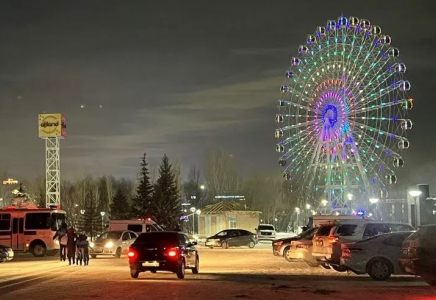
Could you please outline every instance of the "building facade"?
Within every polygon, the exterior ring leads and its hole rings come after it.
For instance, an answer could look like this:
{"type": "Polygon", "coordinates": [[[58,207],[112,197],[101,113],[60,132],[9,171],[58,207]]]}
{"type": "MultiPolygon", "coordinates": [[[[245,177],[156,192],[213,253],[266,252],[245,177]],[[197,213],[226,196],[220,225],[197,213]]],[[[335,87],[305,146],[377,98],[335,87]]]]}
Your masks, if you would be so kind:
{"type": "Polygon", "coordinates": [[[244,229],[254,233],[256,227],[259,225],[260,211],[256,211],[248,210],[244,204],[233,201],[223,201],[210,205],[209,205],[202,209],[202,213],[199,217],[199,235],[211,236],[222,230],[234,228],[244,229]]]}

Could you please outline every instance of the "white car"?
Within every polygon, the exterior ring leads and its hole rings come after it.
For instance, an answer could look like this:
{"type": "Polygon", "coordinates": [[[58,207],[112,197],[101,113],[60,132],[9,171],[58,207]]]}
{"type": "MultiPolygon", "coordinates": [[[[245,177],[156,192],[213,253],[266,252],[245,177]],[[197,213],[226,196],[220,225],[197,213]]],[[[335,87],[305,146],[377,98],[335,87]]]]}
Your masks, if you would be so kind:
{"type": "Polygon", "coordinates": [[[402,253],[402,242],[414,232],[408,231],[406,232],[395,232],[378,235],[371,238],[351,243],[346,243],[341,245],[342,253],[340,261],[341,265],[357,274],[364,274],[368,273],[372,279],[380,281],[381,280],[386,280],[393,274],[404,274],[400,265],[399,259],[402,253]]]}
{"type": "Polygon", "coordinates": [[[258,235],[258,241],[265,240],[271,240],[271,241],[276,239],[276,230],[274,226],[270,224],[261,224],[257,227],[259,228],[255,228],[256,232],[258,235]]]}
{"type": "Polygon", "coordinates": [[[96,255],[115,256],[116,258],[120,258],[122,254],[126,254],[130,246],[135,240],[138,236],[138,234],[132,231],[127,230],[123,231],[111,231],[105,232],[99,236],[97,238],[95,241],[90,243],[90,250],[89,252],[92,258],[96,258],[98,256],[96,255]]]}

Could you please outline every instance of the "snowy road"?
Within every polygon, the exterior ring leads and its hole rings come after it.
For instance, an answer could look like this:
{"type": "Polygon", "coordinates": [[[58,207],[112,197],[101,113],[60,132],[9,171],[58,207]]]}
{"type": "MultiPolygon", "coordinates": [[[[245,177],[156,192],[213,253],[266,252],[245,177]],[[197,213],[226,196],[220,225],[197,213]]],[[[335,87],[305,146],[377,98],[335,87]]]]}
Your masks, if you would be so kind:
{"type": "Polygon", "coordinates": [[[427,285],[418,278],[406,276],[395,276],[387,282],[375,282],[366,276],[359,276],[308,267],[304,264],[287,262],[282,258],[272,256],[270,245],[262,245],[253,249],[244,248],[228,249],[210,249],[200,248],[200,274],[194,275],[188,271],[184,280],[178,280],[173,273],[141,273],[138,280],[131,279],[126,258],[103,258],[91,259],[89,267],[69,266],[52,258],[35,259],[27,256],[17,256],[14,261],[0,264],[0,300],[16,299],[43,300],[122,299],[267,299],[271,297],[275,299],[345,299],[356,300],[363,299],[380,300],[393,299],[397,300],[406,299],[436,299],[436,289],[427,285]]]}

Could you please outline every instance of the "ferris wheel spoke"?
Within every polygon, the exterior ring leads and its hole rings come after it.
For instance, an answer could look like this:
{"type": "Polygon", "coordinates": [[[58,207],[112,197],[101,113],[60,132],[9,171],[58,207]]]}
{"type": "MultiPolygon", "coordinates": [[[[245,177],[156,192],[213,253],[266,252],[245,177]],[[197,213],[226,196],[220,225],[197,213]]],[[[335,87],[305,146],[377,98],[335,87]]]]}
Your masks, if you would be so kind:
{"type": "Polygon", "coordinates": [[[280,101],[284,101],[284,105],[285,104],[289,106],[293,106],[296,107],[300,109],[303,109],[307,111],[314,112],[314,111],[315,110],[310,107],[309,106],[300,104],[301,103],[294,102],[290,100],[278,100],[280,101]]]}
{"type": "Polygon", "coordinates": [[[385,102],[380,104],[374,105],[376,104],[371,105],[368,109],[364,106],[361,107],[355,110],[354,111],[355,114],[367,113],[373,111],[382,110],[391,107],[396,106],[403,105],[404,101],[406,101],[407,100],[400,101],[396,100],[396,101],[385,102]]]}
{"type": "Polygon", "coordinates": [[[291,65],[286,74],[287,79],[282,89],[283,99],[278,110],[280,114],[276,115],[277,127],[275,136],[279,139],[277,149],[280,154],[280,165],[285,166],[284,178],[294,181],[299,194],[308,197],[319,197],[323,194],[330,202],[329,208],[342,212],[348,209],[345,205],[344,192],[353,191],[366,203],[369,196],[377,195],[378,191],[397,180],[393,169],[404,165],[400,150],[409,148],[409,143],[405,136],[405,131],[412,128],[412,123],[407,117],[407,113],[413,106],[412,100],[406,96],[411,84],[404,79],[405,65],[396,61],[400,50],[391,47],[391,37],[381,33],[380,27],[371,25],[368,20],[342,16],[335,20],[328,21],[326,27],[318,27],[313,35],[309,35],[306,40],[298,49],[298,55],[292,58],[291,65]]]}
{"type": "MultiPolygon", "coordinates": [[[[381,151],[379,152],[389,153],[389,156],[399,158],[401,158],[401,155],[394,151],[383,143],[382,143],[375,138],[369,135],[364,131],[360,129],[357,129],[357,135],[359,135],[359,132],[362,137],[360,139],[363,141],[365,141],[365,139],[369,139],[374,146],[375,149],[379,149],[381,151]]],[[[362,142],[362,144],[366,144],[364,143],[362,142]]]]}

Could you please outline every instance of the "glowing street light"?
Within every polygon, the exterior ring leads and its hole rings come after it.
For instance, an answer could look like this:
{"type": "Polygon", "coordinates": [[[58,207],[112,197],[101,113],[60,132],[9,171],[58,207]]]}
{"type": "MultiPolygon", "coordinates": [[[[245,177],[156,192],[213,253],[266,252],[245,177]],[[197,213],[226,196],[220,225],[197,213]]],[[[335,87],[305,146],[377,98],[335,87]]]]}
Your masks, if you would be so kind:
{"type": "Polygon", "coordinates": [[[306,204],[306,209],[309,210],[310,210],[311,206],[310,204],[306,204]]]}
{"type": "Polygon", "coordinates": [[[300,208],[296,207],[295,210],[297,214],[300,214],[300,208]]]}
{"type": "Polygon", "coordinates": [[[347,195],[348,200],[351,201],[353,198],[353,194],[349,193],[347,195]]]}
{"type": "Polygon", "coordinates": [[[81,209],[80,212],[82,215],[86,212],[85,211],[84,209],[81,209]]]}
{"type": "Polygon", "coordinates": [[[370,198],[369,201],[371,204],[375,204],[380,200],[377,198],[370,198]]]}
{"type": "Polygon", "coordinates": [[[196,208],[195,207],[191,207],[190,210],[193,214],[196,210],[196,208]]]}
{"type": "Polygon", "coordinates": [[[418,190],[410,190],[409,193],[409,195],[413,197],[417,197],[421,195],[422,193],[422,191],[418,190]]]}
{"type": "Polygon", "coordinates": [[[200,189],[203,190],[205,189],[205,185],[200,185],[200,189]]]}
{"type": "Polygon", "coordinates": [[[328,201],[326,199],[322,199],[321,202],[324,207],[327,206],[328,201]]]}

